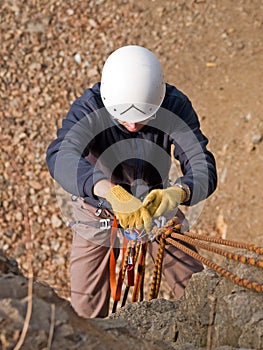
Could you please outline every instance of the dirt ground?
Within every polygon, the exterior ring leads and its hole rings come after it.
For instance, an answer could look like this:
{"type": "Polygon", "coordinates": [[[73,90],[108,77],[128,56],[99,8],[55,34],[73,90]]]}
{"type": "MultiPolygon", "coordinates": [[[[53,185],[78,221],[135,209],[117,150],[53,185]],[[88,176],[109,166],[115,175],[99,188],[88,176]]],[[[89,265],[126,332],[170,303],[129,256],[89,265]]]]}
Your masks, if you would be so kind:
{"type": "Polygon", "coordinates": [[[128,1],[92,0],[88,1],[4,0],[0,10],[1,48],[0,64],[1,94],[0,116],[1,146],[0,181],[1,201],[0,206],[1,242],[0,247],[10,256],[16,258],[23,272],[27,274],[32,260],[35,277],[56,288],[60,295],[68,296],[68,265],[71,237],[71,232],[65,225],[56,196],[56,192],[45,163],[45,151],[67,111],[70,103],[88,87],[100,79],[101,68],[109,53],[123,45],[134,44],[145,46],[157,54],[163,64],[167,81],[175,85],[189,96],[200,118],[202,130],[210,140],[209,149],[214,153],[217,163],[219,182],[217,190],[200,208],[192,230],[208,234],[218,233],[224,237],[263,245],[263,91],[262,87],[263,75],[263,6],[261,0],[230,0],[128,1]]]}

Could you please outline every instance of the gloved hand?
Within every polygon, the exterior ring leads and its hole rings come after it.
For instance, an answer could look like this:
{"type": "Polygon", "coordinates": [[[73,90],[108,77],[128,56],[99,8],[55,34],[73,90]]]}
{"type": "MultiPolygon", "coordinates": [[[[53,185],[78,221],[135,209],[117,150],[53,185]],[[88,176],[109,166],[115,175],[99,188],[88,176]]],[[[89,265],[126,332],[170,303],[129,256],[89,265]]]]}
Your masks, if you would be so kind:
{"type": "Polygon", "coordinates": [[[158,217],[167,211],[174,209],[181,203],[185,200],[186,194],[184,190],[176,186],[165,189],[160,189],[152,190],[145,198],[143,202],[144,207],[148,210],[151,216],[158,217]]]}
{"type": "Polygon", "coordinates": [[[126,191],[125,189],[118,185],[116,185],[107,192],[105,197],[112,207],[114,213],[119,221],[120,225],[124,228],[134,228],[141,229],[144,227],[147,233],[149,233],[151,229],[152,219],[147,209],[143,206],[141,201],[126,191]]]}

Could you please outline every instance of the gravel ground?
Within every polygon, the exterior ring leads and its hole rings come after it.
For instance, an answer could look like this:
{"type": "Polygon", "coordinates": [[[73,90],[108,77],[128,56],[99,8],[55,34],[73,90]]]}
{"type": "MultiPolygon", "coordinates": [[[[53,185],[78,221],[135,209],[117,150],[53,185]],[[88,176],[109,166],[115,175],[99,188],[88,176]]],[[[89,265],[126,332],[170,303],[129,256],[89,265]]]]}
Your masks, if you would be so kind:
{"type": "MultiPolygon", "coordinates": [[[[154,51],[163,63],[168,82],[175,84],[190,97],[200,117],[202,128],[210,140],[210,148],[216,155],[220,182],[218,190],[206,203],[193,227],[194,231],[263,243],[262,223],[262,189],[263,155],[262,80],[263,37],[262,2],[255,0],[238,0],[233,7],[233,1],[200,0],[178,1],[98,1],[4,0],[0,9],[1,50],[0,65],[1,124],[0,200],[1,249],[17,260],[22,271],[27,275],[31,259],[36,278],[54,287],[61,296],[69,297],[68,266],[72,232],[65,225],[53,181],[50,177],[45,162],[45,151],[56,132],[72,101],[82,93],[84,89],[99,80],[101,69],[106,58],[115,49],[126,44],[137,44],[145,46],[154,51]]],[[[160,295],[170,297],[164,282],[160,295]]]]}

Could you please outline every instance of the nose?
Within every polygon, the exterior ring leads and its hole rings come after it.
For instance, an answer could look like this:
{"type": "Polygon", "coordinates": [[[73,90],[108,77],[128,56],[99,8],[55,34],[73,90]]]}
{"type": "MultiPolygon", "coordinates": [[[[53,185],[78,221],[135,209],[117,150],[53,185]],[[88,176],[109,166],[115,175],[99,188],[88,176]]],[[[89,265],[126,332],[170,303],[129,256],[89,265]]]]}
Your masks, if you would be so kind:
{"type": "Polygon", "coordinates": [[[127,123],[124,125],[130,129],[128,130],[136,130],[137,129],[138,123],[127,123]]]}

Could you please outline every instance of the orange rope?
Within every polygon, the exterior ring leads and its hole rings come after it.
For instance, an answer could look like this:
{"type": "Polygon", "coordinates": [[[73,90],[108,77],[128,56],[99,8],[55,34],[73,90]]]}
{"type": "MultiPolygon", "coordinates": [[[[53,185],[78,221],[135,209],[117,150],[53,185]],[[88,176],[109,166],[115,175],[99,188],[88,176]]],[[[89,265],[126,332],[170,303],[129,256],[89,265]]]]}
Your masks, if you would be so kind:
{"type": "Polygon", "coordinates": [[[207,250],[223,256],[227,258],[227,259],[231,259],[239,262],[253,266],[257,266],[263,268],[263,260],[261,260],[249,257],[235,253],[229,252],[217,247],[211,246],[207,244],[200,242],[196,239],[193,239],[189,237],[182,234],[175,233],[171,233],[171,237],[177,239],[187,242],[193,245],[207,250]]]}
{"type": "Polygon", "coordinates": [[[186,247],[177,241],[171,238],[166,238],[166,242],[173,245],[207,266],[213,269],[219,274],[227,278],[236,284],[245,287],[249,289],[253,289],[258,292],[263,292],[263,284],[260,284],[256,282],[252,282],[247,279],[243,279],[237,275],[233,274],[224,268],[215,263],[208,259],[202,256],[198,253],[186,247]]]}
{"type": "Polygon", "coordinates": [[[157,254],[155,260],[155,262],[153,274],[150,289],[148,301],[156,298],[158,297],[161,280],[162,274],[162,266],[164,254],[165,246],[165,240],[163,236],[163,234],[160,238],[159,246],[157,254]]]}
{"type": "Polygon", "coordinates": [[[263,247],[259,247],[253,244],[249,244],[244,242],[240,242],[236,241],[223,239],[211,237],[204,235],[195,234],[188,232],[184,232],[184,235],[195,239],[207,241],[223,245],[235,247],[235,248],[246,249],[250,251],[253,251],[260,255],[262,255],[263,253],[263,247]]]}
{"type": "Polygon", "coordinates": [[[111,242],[110,261],[110,282],[111,294],[114,301],[117,301],[118,297],[117,294],[116,273],[116,260],[114,250],[114,245],[117,235],[118,226],[116,218],[114,216],[114,219],[111,230],[111,234],[110,238],[111,242]]]}
{"type": "MultiPolygon", "coordinates": [[[[159,243],[159,246],[154,267],[148,301],[158,297],[162,274],[162,269],[165,247],[167,243],[172,245],[214,270],[220,275],[227,278],[234,283],[240,286],[252,289],[258,292],[263,292],[263,285],[256,282],[252,282],[248,279],[242,278],[232,273],[226,269],[180,243],[179,241],[183,241],[190,244],[223,256],[230,259],[246,264],[263,268],[263,260],[249,257],[228,251],[203,242],[202,241],[228,246],[255,252],[259,255],[263,255],[263,247],[259,247],[253,244],[211,237],[204,235],[195,234],[188,232],[181,234],[181,225],[177,223],[179,218],[175,217],[170,220],[162,227],[156,230],[156,239],[159,243]]],[[[143,301],[143,289],[147,243],[136,244],[139,242],[129,240],[123,253],[122,266],[119,273],[119,277],[117,285],[113,283],[113,296],[115,299],[115,310],[117,302],[120,298],[121,290],[128,264],[128,259],[131,249],[135,249],[135,253],[133,257],[134,267],[138,259],[135,283],[132,298],[133,302],[138,300],[138,295],[140,290],[140,301],[143,301]]],[[[123,297],[122,306],[124,306],[127,298],[130,287],[127,284],[123,297]]],[[[113,237],[115,232],[113,230],[113,237]]]]}
{"type": "MultiPolygon", "coordinates": [[[[147,248],[147,242],[146,242],[139,245],[138,245],[140,248],[140,255],[138,261],[137,271],[135,284],[132,297],[132,302],[137,302],[138,300],[139,290],[140,292],[140,301],[144,300],[143,299],[143,287],[145,268],[145,264],[147,248]]],[[[137,256],[136,259],[137,261],[137,256]]]]}
{"type": "Polygon", "coordinates": [[[113,244],[116,237],[114,238],[115,232],[117,236],[117,228],[116,226],[117,222],[112,226],[111,239],[111,245],[110,266],[110,282],[111,294],[114,302],[113,305],[112,309],[112,313],[115,313],[117,308],[118,301],[120,301],[123,282],[124,278],[125,270],[125,263],[124,263],[126,255],[128,241],[125,237],[123,244],[122,261],[122,268],[119,270],[117,283],[116,280],[116,260],[115,255],[113,251],[113,244]]]}

